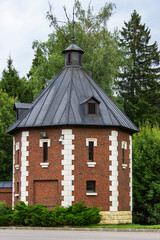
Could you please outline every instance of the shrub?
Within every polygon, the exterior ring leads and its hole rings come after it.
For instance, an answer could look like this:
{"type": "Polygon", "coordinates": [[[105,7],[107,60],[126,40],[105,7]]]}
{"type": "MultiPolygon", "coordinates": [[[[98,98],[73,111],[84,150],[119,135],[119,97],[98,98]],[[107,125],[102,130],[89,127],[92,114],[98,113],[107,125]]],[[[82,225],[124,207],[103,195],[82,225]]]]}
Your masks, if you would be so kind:
{"type": "Polygon", "coordinates": [[[24,202],[20,201],[19,203],[20,204],[15,206],[13,217],[12,221],[13,225],[31,226],[41,226],[41,215],[42,217],[44,213],[48,211],[47,210],[44,205],[37,205],[27,206],[24,202]]]}
{"type": "Polygon", "coordinates": [[[0,202],[0,216],[8,214],[7,213],[7,207],[5,202],[0,202]]]}
{"type": "Polygon", "coordinates": [[[67,208],[57,206],[56,209],[52,210],[47,210],[44,205],[28,206],[23,202],[19,202],[19,205],[16,205],[15,208],[14,212],[12,216],[12,223],[13,225],[24,226],[37,226],[48,227],[63,226],[67,225],[72,226],[81,226],[88,225],[94,223],[98,223],[101,219],[101,217],[99,213],[101,209],[94,207],[88,207],[83,205],[83,201],[67,208]]]}
{"type": "Polygon", "coordinates": [[[10,214],[6,215],[4,215],[0,216],[0,226],[7,226],[11,225],[12,219],[12,215],[10,214]]]}

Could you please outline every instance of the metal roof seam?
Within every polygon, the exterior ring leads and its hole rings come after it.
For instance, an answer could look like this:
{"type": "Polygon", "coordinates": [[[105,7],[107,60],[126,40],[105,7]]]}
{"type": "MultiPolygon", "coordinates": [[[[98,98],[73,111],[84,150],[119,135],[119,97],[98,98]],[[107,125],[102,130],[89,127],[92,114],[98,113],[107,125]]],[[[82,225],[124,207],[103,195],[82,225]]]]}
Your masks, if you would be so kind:
{"type": "MultiPolygon", "coordinates": [[[[56,106],[56,109],[55,113],[50,122],[50,126],[52,122],[53,122],[54,118],[56,115],[59,108],[59,105],[60,105],[62,101],[64,96],[65,96],[66,93],[68,88],[69,88],[70,83],[70,79],[63,94],[63,97],[62,97],[60,102],[58,103],[60,104],[56,106]]],[[[62,85],[62,83],[65,79],[65,77],[64,77],[60,85],[61,87],[62,85]]],[[[58,92],[59,91],[57,91],[56,96],[58,92]]],[[[59,86],[59,88],[60,88],[60,87],[59,86]]]]}
{"type": "MultiPolygon", "coordinates": [[[[56,95],[57,95],[58,91],[56,93],[53,97],[52,101],[50,103],[49,107],[48,107],[48,110],[44,118],[43,118],[43,124],[49,111],[50,111],[50,107],[52,104],[55,98],[56,98],[56,95]]],[[[65,77],[68,71],[68,69],[65,68],[65,69],[63,69],[63,71],[61,72],[62,73],[62,72],[65,71],[63,78],[62,78],[62,80],[59,86],[59,89],[62,84],[63,81],[65,79],[65,77]],[[65,70],[66,70],[66,71],[65,70]]],[[[54,116],[52,118],[50,122],[50,125],[54,118],[54,116]]],[[[58,109],[58,106],[57,106],[57,109],[58,109]]],[[[55,114],[56,114],[57,110],[56,111],[55,114]]],[[[54,81],[55,82],[55,81],[54,81]]]]}
{"type": "Polygon", "coordinates": [[[68,106],[67,119],[67,123],[69,123],[69,114],[71,102],[71,92],[72,88],[73,76],[73,67],[71,68],[72,70],[71,75],[71,79],[69,83],[70,83],[70,86],[68,98],[68,106]]]}
{"type": "MultiPolygon", "coordinates": [[[[73,80],[73,84],[76,95],[78,100],[79,105],[80,107],[80,100],[78,96],[76,87],[75,86],[74,82],[73,80]]],[[[83,114],[81,110],[81,107],[80,109],[81,115],[80,116],[82,121],[83,121],[82,118],[83,114]]],[[[77,74],[79,78],[80,80],[80,78],[79,74],[77,74]]],[[[74,115],[75,119],[76,122],[76,118],[75,115],[74,115]]],[[[82,88],[83,90],[83,87],[81,83],[82,88]]],[[[73,115],[74,113],[74,112],[73,110],[73,115]]],[[[78,72],[78,71],[77,70],[77,72],[78,72]]],[[[72,109],[73,109],[73,108],[72,107],[72,109]]]]}
{"type": "MultiPolygon", "coordinates": [[[[79,73],[79,70],[77,71],[80,81],[84,94],[85,97],[87,97],[85,93],[84,86],[83,88],[82,80],[79,73]]],[[[81,70],[83,69],[82,67],[81,70]]]]}

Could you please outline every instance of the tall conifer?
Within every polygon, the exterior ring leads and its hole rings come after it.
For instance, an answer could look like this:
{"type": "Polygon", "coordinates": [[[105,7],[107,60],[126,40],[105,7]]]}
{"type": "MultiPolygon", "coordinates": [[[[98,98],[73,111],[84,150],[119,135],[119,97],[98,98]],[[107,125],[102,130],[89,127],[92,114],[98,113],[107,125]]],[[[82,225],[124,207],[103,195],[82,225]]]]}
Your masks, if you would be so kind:
{"type": "Polygon", "coordinates": [[[126,62],[122,68],[119,77],[117,81],[117,86],[119,94],[123,97],[124,101],[124,109],[127,115],[137,124],[147,119],[152,122],[154,122],[160,119],[160,82],[159,84],[160,76],[160,69],[159,65],[160,61],[160,53],[158,49],[157,41],[150,45],[149,42],[151,38],[150,31],[145,25],[141,23],[141,16],[134,10],[128,23],[125,22],[125,27],[122,28],[121,34],[120,45],[126,53],[126,62]]]}

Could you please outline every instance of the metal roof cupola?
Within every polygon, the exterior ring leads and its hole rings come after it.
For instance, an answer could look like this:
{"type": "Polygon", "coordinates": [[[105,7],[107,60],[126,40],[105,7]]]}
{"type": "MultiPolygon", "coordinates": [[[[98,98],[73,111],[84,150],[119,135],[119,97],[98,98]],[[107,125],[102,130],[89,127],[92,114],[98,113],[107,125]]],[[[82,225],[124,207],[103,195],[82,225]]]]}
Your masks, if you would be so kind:
{"type": "Polygon", "coordinates": [[[82,66],[82,59],[81,57],[84,52],[80,47],[75,44],[74,27],[75,22],[74,21],[74,13],[73,11],[73,16],[72,33],[72,42],[70,46],[65,49],[62,53],[66,54],[65,55],[65,66],[68,67],[75,66],[79,67],[82,66]]]}

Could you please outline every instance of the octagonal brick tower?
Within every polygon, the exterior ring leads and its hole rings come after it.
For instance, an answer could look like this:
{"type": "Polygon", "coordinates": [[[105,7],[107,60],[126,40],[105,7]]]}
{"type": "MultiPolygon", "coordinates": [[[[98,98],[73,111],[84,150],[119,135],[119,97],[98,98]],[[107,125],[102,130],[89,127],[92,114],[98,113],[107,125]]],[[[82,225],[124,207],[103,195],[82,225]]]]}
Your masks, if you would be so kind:
{"type": "Polygon", "coordinates": [[[14,108],[16,112],[17,119],[7,132],[13,135],[13,190],[12,205],[14,206],[20,200],[30,205],[37,204],[43,204],[50,208],[57,205],[66,207],[82,200],[88,206],[96,206],[102,208],[102,223],[128,223],[132,222],[132,134],[139,130],[96,83],[82,67],[82,58],[83,50],[73,42],[63,53],[65,54],[65,66],[61,71],[47,86],[32,103],[15,103],[14,108]]]}

